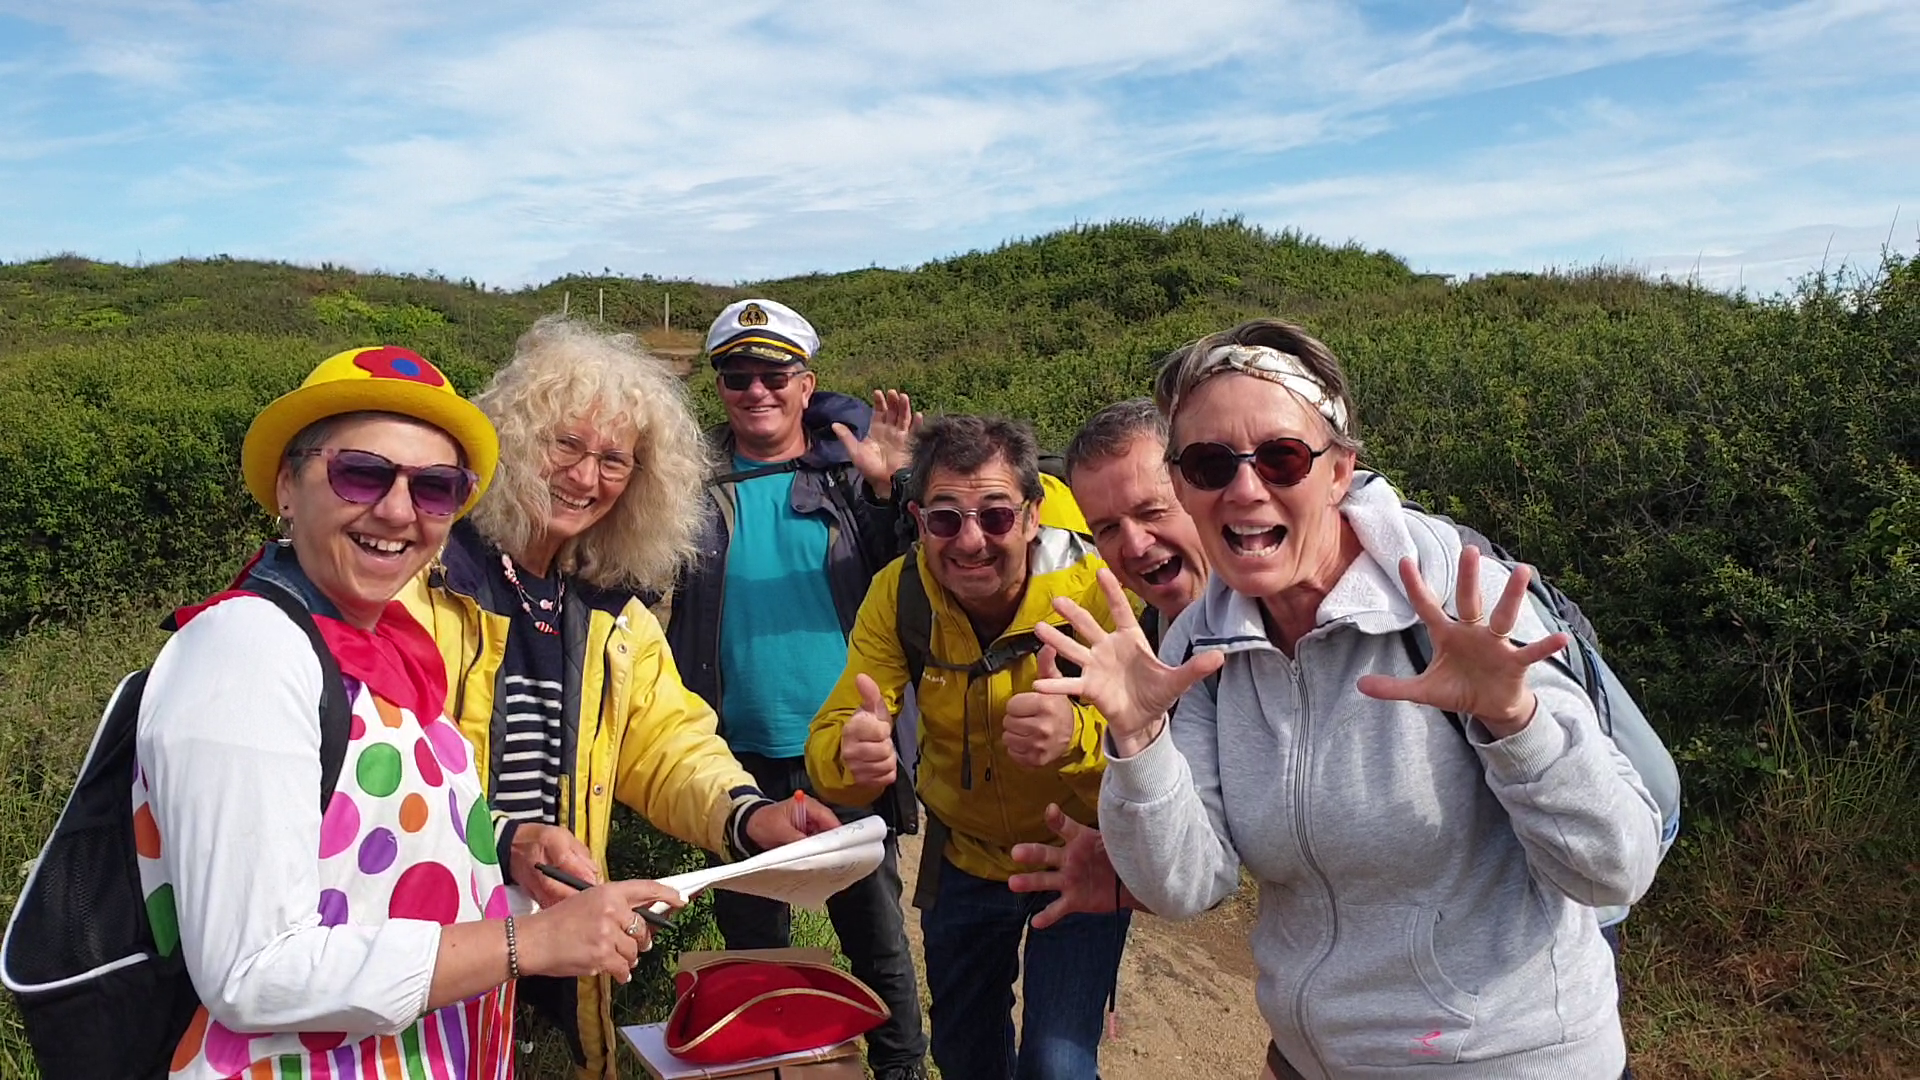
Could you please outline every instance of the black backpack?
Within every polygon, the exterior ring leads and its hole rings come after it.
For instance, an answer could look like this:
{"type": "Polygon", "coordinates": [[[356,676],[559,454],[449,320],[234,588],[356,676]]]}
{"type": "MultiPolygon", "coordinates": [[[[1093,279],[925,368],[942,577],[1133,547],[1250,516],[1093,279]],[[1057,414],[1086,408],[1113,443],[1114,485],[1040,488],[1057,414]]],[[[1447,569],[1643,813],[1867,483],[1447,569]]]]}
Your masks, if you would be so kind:
{"type": "MultiPolygon", "coordinates": [[[[15,995],[36,1061],[47,1080],[163,1080],[176,1047],[200,1003],[176,941],[161,950],[152,932],[138,870],[131,796],[140,705],[150,668],[128,674],[111,697],[62,813],[36,861],[0,944],[0,979],[15,995]]],[[[349,737],[350,714],[338,665],[303,601],[279,586],[253,578],[240,587],[272,602],[306,632],[319,660],[324,681],[320,709],[323,812],[338,782],[349,737]]],[[[170,615],[165,628],[178,629],[170,615]]]]}

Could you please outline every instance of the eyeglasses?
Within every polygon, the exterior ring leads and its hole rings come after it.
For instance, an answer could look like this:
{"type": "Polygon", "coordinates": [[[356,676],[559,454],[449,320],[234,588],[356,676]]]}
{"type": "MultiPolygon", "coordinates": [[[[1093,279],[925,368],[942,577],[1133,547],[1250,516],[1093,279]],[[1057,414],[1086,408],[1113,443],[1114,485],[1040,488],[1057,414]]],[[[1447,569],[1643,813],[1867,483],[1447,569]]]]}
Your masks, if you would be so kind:
{"type": "Polygon", "coordinates": [[[917,512],[923,528],[935,538],[949,539],[959,535],[967,518],[975,518],[984,534],[995,537],[1006,535],[1014,528],[1024,508],[1023,506],[994,506],[965,510],[949,507],[922,508],[917,512]]]}
{"type": "Polygon", "coordinates": [[[570,469],[589,456],[596,460],[599,473],[603,479],[618,481],[627,478],[636,466],[635,460],[631,454],[621,450],[591,451],[578,437],[571,435],[559,435],[554,438],[549,449],[549,461],[555,469],[562,470],[570,469]]]}
{"type": "Polygon", "coordinates": [[[783,390],[797,375],[805,373],[808,369],[800,368],[796,370],[773,372],[725,371],[720,374],[720,379],[723,386],[730,391],[741,392],[748,391],[756,380],[772,392],[783,390]]]}
{"type": "Polygon", "coordinates": [[[1199,490],[1213,491],[1223,489],[1232,483],[1242,464],[1251,462],[1257,476],[1271,487],[1290,487],[1299,483],[1312,471],[1316,459],[1331,449],[1332,444],[1313,451],[1306,442],[1290,436],[1261,442],[1252,452],[1242,453],[1225,444],[1217,442],[1194,442],[1168,457],[1168,462],[1177,466],[1188,484],[1199,490]]]}
{"type": "Polygon", "coordinates": [[[478,483],[478,477],[473,471],[455,465],[401,466],[379,454],[355,449],[320,448],[289,454],[290,458],[319,456],[327,459],[328,483],[335,495],[347,502],[360,505],[377,504],[388,494],[397,477],[406,476],[409,499],[417,510],[428,515],[442,517],[454,514],[465,505],[478,483]]]}

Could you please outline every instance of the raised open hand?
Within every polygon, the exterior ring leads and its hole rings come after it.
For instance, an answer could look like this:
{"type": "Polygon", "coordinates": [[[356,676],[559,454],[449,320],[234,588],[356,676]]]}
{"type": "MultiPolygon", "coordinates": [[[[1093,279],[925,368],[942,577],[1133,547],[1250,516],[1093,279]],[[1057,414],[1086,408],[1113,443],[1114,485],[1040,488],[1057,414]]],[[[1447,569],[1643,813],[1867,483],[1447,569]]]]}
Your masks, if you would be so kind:
{"type": "Polygon", "coordinates": [[[1434,652],[1426,671],[1417,677],[1364,675],[1356,683],[1361,692],[1375,698],[1416,702],[1478,719],[1495,738],[1503,738],[1524,729],[1534,713],[1536,698],[1525,682],[1528,667],[1565,649],[1569,635],[1556,632],[1537,642],[1519,646],[1509,640],[1525,600],[1530,569],[1523,564],[1514,569],[1490,616],[1483,614],[1479,587],[1480,551],[1470,545],[1461,552],[1455,588],[1459,618],[1450,617],[1420,575],[1415,560],[1403,558],[1399,570],[1409,598],[1430,635],[1434,652]]]}
{"type": "Polygon", "coordinates": [[[1108,568],[1098,570],[1098,579],[1116,626],[1108,633],[1088,611],[1070,599],[1058,596],[1053,602],[1056,611],[1065,616],[1081,640],[1077,641],[1045,622],[1036,625],[1037,637],[1067,660],[1082,667],[1080,676],[1037,679],[1033,689],[1047,694],[1075,696],[1095,706],[1105,718],[1116,752],[1126,758],[1138,753],[1157,736],[1170,709],[1187,689],[1224,665],[1224,655],[1213,651],[1197,653],[1176,669],[1161,663],[1140,627],[1118,581],[1108,568]]]}
{"type": "Polygon", "coordinates": [[[865,786],[883,786],[894,781],[896,774],[896,756],[892,743],[893,718],[876,683],[866,673],[856,674],[856,684],[863,704],[844,723],[841,735],[841,759],[855,783],[865,786]]]}
{"type": "Polygon", "coordinates": [[[1062,844],[1019,843],[1011,851],[1016,863],[1041,866],[1047,869],[1012,874],[1008,881],[1009,890],[1022,893],[1056,892],[1060,894],[1032,919],[1034,929],[1045,929],[1070,914],[1112,912],[1132,898],[1124,895],[1099,830],[1067,817],[1056,804],[1049,804],[1045,814],[1049,829],[1062,840],[1062,844]]]}
{"type": "Polygon", "coordinates": [[[910,463],[911,437],[924,416],[914,412],[909,396],[904,392],[889,389],[873,391],[873,413],[865,439],[857,439],[845,424],[835,423],[832,428],[856,468],[867,481],[875,496],[884,500],[891,496],[893,474],[910,463]]]}

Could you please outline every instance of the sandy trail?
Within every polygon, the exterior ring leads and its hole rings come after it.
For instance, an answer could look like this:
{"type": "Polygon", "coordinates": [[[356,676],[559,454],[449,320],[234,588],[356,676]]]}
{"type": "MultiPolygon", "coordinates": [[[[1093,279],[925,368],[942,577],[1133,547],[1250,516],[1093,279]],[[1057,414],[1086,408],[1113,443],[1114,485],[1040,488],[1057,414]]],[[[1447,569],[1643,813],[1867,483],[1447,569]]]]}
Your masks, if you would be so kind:
{"type": "MultiPolygon", "coordinates": [[[[1259,1077],[1268,1035],[1254,1002],[1254,969],[1246,937],[1251,924],[1251,905],[1238,897],[1199,919],[1180,924],[1136,913],[1123,959],[1118,1002],[1118,1038],[1104,1043],[1101,1053],[1102,1080],[1185,1080],[1191,1078],[1259,1077]]],[[[901,866],[907,898],[911,896],[921,851],[920,836],[901,837],[901,866]]],[[[916,961],[924,970],[917,914],[909,911],[907,929],[916,961]]]]}

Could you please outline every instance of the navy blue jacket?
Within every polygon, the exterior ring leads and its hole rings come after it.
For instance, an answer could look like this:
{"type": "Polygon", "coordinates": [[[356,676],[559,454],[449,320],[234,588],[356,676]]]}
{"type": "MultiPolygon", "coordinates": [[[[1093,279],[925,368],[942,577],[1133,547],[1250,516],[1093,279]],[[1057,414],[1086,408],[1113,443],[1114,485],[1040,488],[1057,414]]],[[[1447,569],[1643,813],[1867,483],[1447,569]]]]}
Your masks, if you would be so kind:
{"type": "MultiPolygon", "coordinates": [[[[841,422],[863,438],[871,424],[871,408],[852,396],[817,391],[803,416],[809,446],[803,455],[787,466],[794,472],[790,504],[797,513],[818,517],[828,526],[830,540],[824,567],[843,633],[849,633],[875,573],[905,551],[898,538],[896,505],[875,503],[830,425],[841,422]]],[[[684,684],[707,701],[721,717],[721,735],[726,734],[719,660],[719,648],[727,559],[737,505],[732,466],[736,438],[724,423],[709,432],[722,468],[707,490],[715,510],[700,540],[700,557],[675,586],[666,635],[684,684]]],[[[883,798],[877,808],[892,826],[912,831],[911,816],[899,812],[899,797],[883,798]]],[[[896,785],[911,799],[910,786],[896,785]]]]}

